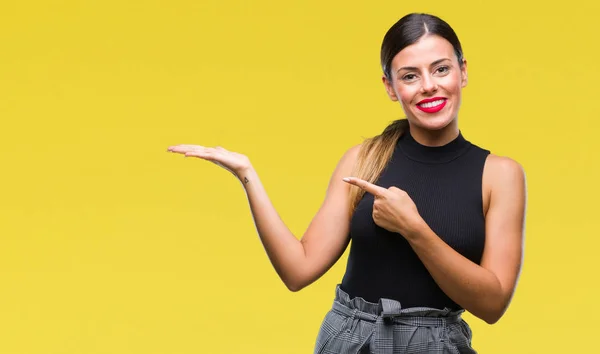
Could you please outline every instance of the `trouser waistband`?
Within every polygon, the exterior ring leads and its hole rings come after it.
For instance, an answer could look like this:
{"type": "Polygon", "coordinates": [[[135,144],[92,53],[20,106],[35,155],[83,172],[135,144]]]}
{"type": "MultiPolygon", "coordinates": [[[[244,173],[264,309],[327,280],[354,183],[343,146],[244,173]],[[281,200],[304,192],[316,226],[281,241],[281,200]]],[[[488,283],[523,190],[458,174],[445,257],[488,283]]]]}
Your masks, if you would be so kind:
{"type": "Polygon", "coordinates": [[[343,291],[338,284],[336,290],[336,294],[333,306],[333,310],[347,316],[371,322],[377,322],[378,318],[382,318],[387,323],[396,323],[417,326],[444,326],[461,321],[461,316],[464,310],[438,309],[426,307],[418,307],[402,309],[400,302],[395,300],[383,298],[376,303],[369,302],[360,297],[350,298],[349,294],[343,291]]]}

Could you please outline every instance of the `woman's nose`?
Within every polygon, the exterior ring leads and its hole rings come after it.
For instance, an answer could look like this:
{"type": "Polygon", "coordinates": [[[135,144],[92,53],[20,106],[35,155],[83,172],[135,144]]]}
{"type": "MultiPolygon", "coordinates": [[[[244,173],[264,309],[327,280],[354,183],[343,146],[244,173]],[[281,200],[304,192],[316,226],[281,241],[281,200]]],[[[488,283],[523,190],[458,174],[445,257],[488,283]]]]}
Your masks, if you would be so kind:
{"type": "Polygon", "coordinates": [[[437,91],[438,87],[437,84],[433,78],[427,75],[425,76],[424,76],[422,81],[421,90],[423,92],[433,92],[437,91]]]}

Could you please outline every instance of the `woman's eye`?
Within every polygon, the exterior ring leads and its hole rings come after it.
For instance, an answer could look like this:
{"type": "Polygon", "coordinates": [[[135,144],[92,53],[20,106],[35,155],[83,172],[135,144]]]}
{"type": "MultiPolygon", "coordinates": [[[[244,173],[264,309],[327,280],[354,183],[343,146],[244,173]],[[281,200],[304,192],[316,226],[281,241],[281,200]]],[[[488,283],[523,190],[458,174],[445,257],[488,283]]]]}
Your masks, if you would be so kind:
{"type": "Polygon", "coordinates": [[[413,74],[408,74],[402,77],[402,79],[406,81],[410,81],[414,79],[415,79],[416,76],[413,74]]]}
{"type": "Polygon", "coordinates": [[[439,67],[437,70],[437,72],[441,73],[445,73],[449,71],[449,67],[445,66],[441,66],[443,67],[439,67]]]}

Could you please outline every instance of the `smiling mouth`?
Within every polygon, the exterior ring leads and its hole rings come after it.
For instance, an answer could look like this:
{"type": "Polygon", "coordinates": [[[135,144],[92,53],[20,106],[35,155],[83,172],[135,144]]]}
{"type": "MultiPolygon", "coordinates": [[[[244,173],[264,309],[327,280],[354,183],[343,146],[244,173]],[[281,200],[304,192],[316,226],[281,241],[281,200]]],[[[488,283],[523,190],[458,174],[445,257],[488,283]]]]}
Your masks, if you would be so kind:
{"type": "Polygon", "coordinates": [[[419,103],[415,106],[419,109],[424,112],[429,113],[435,113],[439,111],[445,107],[447,100],[448,99],[442,98],[438,99],[422,102],[424,103],[419,103]]]}

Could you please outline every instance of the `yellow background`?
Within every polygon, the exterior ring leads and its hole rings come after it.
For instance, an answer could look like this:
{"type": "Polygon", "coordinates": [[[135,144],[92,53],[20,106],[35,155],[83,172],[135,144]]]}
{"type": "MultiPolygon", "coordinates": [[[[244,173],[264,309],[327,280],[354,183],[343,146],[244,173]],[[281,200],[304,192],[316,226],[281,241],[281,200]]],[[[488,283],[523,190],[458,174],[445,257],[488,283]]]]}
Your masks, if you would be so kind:
{"type": "Polygon", "coordinates": [[[249,155],[282,219],[299,238],[322,201],[331,172],[345,149],[381,131],[392,120],[403,116],[400,106],[389,101],[380,82],[379,49],[384,32],[406,12],[431,12],[447,20],[459,34],[469,64],[470,84],[465,90],[459,125],[468,139],[499,154],[513,157],[526,168],[529,188],[525,266],[511,308],[498,324],[490,326],[468,314],[474,333],[474,346],[481,353],[599,353],[598,219],[598,85],[600,73],[597,27],[598,2],[578,0],[558,3],[515,1],[491,2],[473,1],[217,1],[90,1],[4,1],[0,6],[0,163],[0,354],[311,353],[320,323],[331,305],[334,288],[344,273],[347,253],[321,280],[298,293],[290,293],[276,276],[256,235],[242,187],[228,172],[208,162],[167,153],[167,146],[183,143],[221,146],[249,155]]]}

